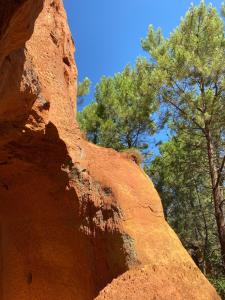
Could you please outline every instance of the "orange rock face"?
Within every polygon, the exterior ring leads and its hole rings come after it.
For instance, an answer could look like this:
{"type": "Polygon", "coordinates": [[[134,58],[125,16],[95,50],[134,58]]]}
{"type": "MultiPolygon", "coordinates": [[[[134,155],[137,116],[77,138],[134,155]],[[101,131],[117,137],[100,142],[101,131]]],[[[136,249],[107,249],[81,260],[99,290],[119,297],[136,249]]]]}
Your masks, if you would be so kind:
{"type": "Polygon", "coordinates": [[[134,163],[113,150],[100,148],[83,140],[75,120],[76,70],[73,54],[74,47],[63,6],[62,0],[0,0],[0,154],[0,300],[52,300],[133,299],[137,300],[152,299],[200,299],[209,300],[220,299],[213,288],[201,273],[183,247],[175,234],[165,222],[159,197],[152,183],[142,170],[134,163]]]}

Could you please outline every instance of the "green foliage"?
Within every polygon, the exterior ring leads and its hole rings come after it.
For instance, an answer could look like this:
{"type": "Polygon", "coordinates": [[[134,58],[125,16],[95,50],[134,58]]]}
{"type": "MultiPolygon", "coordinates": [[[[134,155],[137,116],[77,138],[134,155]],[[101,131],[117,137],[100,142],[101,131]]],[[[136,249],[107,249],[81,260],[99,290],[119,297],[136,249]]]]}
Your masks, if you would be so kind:
{"type": "Polygon", "coordinates": [[[221,11],[223,17],[225,17],[225,2],[223,0],[221,11]]]}
{"type": "Polygon", "coordinates": [[[135,147],[143,150],[146,146],[146,144],[144,136],[154,134],[156,127],[151,115],[158,109],[158,105],[152,92],[148,87],[150,76],[150,67],[145,59],[138,59],[135,69],[128,66],[121,72],[112,77],[103,77],[96,88],[95,97],[95,101],[88,106],[77,116],[82,129],[86,132],[88,139],[95,143],[108,147],[111,147],[117,150],[135,147]]]}
{"type": "Polygon", "coordinates": [[[216,234],[216,225],[214,215],[214,210],[211,197],[210,181],[210,177],[207,171],[208,167],[206,154],[203,149],[205,141],[197,135],[190,135],[181,131],[169,141],[160,145],[160,154],[152,162],[150,166],[144,167],[151,178],[160,194],[163,204],[166,217],[171,226],[173,227],[181,239],[183,243],[190,252],[198,265],[204,273],[208,272],[210,265],[210,270],[217,268],[218,262],[214,262],[212,258],[218,252],[219,246],[218,240],[216,234]]]}
{"type": "Polygon", "coordinates": [[[78,83],[77,94],[78,99],[81,98],[86,95],[90,92],[90,87],[91,83],[89,79],[89,78],[86,77],[83,81],[78,83]]]}
{"type": "Polygon", "coordinates": [[[206,122],[208,122],[212,130],[217,130],[221,127],[221,122],[225,123],[224,95],[225,81],[224,77],[225,67],[225,61],[224,48],[225,44],[224,31],[224,24],[217,12],[211,5],[207,6],[203,2],[198,6],[192,6],[179,26],[171,34],[169,39],[165,40],[162,36],[159,30],[155,32],[150,26],[147,38],[141,42],[143,47],[148,52],[155,66],[152,77],[154,80],[150,86],[157,91],[159,99],[165,103],[169,104],[173,114],[174,120],[182,121],[182,125],[188,127],[193,126],[200,130],[204,128],[206,122]],[[218,124],[218,114],[220,116],[218,124]]]}
{"type": "Polygon", "coordinates": [[[121,151],[126,154],[128,158],[134,161],[137,165],[141,166],[141,165],[143,162],[143,157],[141,153],[138,149],[134,148],[131,148],[127,149],[121,151]]]}
{"type": "Polygon", "coordinates": [[[208,278],[214,286],[220,295],[222,299],[225,299],[225,277],[223,276],[219,276],[221,277],[210,277],[208,278]]]}
{"type": "Polygon", "coordinates": [[[98,134],[101,122],[101,119],[98,117],[97,112],[97,104],[96,102],[92,102],[92,103],[85,107],[83,111],[78,113],[77,118],[82,130],[83,130],[89,140],[95,143],[97,143],[98,139],[98,134]]]}

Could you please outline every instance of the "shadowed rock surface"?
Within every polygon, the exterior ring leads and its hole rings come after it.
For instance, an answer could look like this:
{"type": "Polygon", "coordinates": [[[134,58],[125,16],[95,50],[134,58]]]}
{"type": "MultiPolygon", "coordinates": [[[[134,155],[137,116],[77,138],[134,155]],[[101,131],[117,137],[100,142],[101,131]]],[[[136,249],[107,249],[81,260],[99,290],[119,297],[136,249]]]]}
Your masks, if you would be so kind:
{"type": "Polygon", "coordinates": [[[98,296],[98,299],[166,299],[200,299],[209,300],[220,299],[213,288],[195,265],[175,234],[165,222],[159,197],[150,180],[136,164],[115,151],[98,147],[83,140],[75,119],[76,78],[77,74],[74,59],[74,46],[61,0],[0,0],[0,208],[0,300],[63,300],[91,300],[98,296]]]}

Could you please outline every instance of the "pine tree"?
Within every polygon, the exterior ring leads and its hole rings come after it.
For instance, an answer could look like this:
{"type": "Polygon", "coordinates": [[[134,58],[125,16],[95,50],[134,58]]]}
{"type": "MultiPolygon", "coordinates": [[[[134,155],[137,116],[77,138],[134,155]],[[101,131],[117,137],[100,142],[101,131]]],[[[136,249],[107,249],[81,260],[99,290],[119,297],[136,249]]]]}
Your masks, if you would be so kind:
{"type": "Polygon", "coordinates": [[[152,76],[153,80],[149,88],[157,91],[158,98],[164,106],[168,106],[171,120],[173,121],[174,127],[188,131],[190,136],[194,133],[205,140],[202,150],[207,156],[208,170],[211,180],[211,191],[214,202],[215,217],[217,225],[218,236],[220,242],[222,259],[225,267],[225,239],[224,190],[225,138],[225,54],[224,22],[218,14],[215,8],[210,5],[208,6],[202,1],[200,5],[191,7],[178,27],[173,31],[168,39],[164,39],[160,30],[155,31],[151,25],[149,29],[148,36],[142,42],[142,46],[150,55],[150,64],[155,66],[152,76]]]}
{"type": "Polygon", "coordinates": [[[151,72],[148,63],[143,59],[139,59],[134,69],[128,65],[121,73],[116,74],[112,77],[103,77],[97,86],[95,93],[95,100],[80,113],[78,115],[78,119],[81,127],[86,133],[88,139],[94,143],[119,150],[130,148],[137,148],[141,150],[145,149],[147,144],[146,139],[155,132],[156,127],[152,117],[153,113],[158,109],[158,104],[152,91],[148,89],[151,72]]]}
{"type": "Polygon", "coordinates": [[[83,81],[78,83],[77,92],[78,101],[81,102],[84,96],[87,96],[85,95],[89,94],[90,90],[90,86],[91,84],[90,79],[86,77],[83,81]]]}

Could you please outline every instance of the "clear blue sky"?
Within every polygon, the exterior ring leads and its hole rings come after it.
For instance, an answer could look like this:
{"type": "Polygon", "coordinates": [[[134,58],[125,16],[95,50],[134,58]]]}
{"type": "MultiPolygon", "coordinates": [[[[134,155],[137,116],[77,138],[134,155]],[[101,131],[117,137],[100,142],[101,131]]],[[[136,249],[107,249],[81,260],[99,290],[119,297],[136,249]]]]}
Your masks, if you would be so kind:
{"type": "MultiPolygon", "coordinates": [[[[85,0],[64,0],[70,26],[76,45],[76,52],[75,56],[78,68],[80,82],[85,76],[89,77],[92,82],[92,93],[86,100],[84,105],[88,103],[93,94],[94,87],[102,75],[111,75],[122,70],[127,63],[134,63],[137,57],[144,54],[141,48],[140,43],[141,38],[146,36],[148,25],[152,24],[156,27],[161,27],[163,31],[164,35],[168,36],[169,32],[178,25],[181,18],[189,7],[191,2],[198,5],[199,1],[181,0],[85,0]]],[[[215,6],[220,9],[222,0],[205,1],[210,2],[215,6]]]]}

